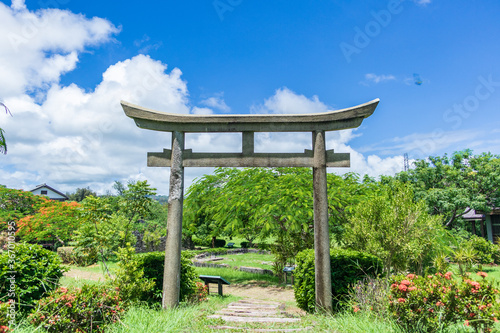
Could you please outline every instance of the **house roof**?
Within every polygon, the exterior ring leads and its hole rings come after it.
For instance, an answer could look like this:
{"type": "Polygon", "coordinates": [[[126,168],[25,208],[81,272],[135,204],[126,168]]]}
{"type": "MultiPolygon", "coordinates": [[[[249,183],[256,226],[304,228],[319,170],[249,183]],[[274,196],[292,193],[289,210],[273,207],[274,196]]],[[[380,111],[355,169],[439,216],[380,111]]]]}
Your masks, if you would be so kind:
{"type": "MultiPolygon", "coordinates": [[[[477,211],[473,209],[472,209],[467,213],[462,216],[462,217],[467,220],[485,220],[486,213],[485,215],[485,213],[481,211],[477,211]]],[[[500,215],[500,207],[497,207],[493,206],[491,212],[487,213],[489,215],[500,215]]]]}
{"type": "Polygon", "coordinates": [[[67,199],[69,199],[66,195],[57,190],[50,186],[44,183],[39,185],[35,188],[29,191],[32,192],[33,192],[39,189],[44,188],[50,189],[50,190],[67,199]]]}
{"type": "Polygon", "coordinates": [[[485,216],[485,215],[479,212],[477,212],[473,209],[472,209],[461,217],[465,218],[463,219],[470,220],[484,220],[485,216]]]}

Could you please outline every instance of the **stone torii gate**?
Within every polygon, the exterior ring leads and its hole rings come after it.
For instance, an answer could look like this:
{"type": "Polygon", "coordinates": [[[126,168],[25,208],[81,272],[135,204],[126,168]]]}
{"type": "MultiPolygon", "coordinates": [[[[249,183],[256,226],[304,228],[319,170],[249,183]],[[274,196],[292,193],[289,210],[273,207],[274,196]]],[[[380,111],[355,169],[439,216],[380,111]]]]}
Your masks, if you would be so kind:
{"type": "Polygon", "coordinates": [[[184,167],[313,167],[315,274],[316,306],[330,312],[332,307],[331,272],[330,264],[327,183],[326,167],[350,167],[350,153],[335,153],[325,148],[325,132],[359,127],[363,120],[373,113],[380,99],[376,99],[367,103],[350,108],[317,114],[251,115],[188,115],[159,112],[138,106],[122,101],[121,104],[126,115],[134,120],[138,127],[150,130],[172,132],[171,148],[158,153],[148,153],[147,165],[151,167],[171,167],[168,208],[162,308],[170,308],[178,305],[180,292],[180,267],[183,201],[184,167]],[[254,153],[254,132],[312,132],[313,150],[306,150],[302,153],[254,153]],[[205,132],[242,132],[242,153],[193,153],[191,149],[184,149],[185,133],[202,133],[205,132]]]}

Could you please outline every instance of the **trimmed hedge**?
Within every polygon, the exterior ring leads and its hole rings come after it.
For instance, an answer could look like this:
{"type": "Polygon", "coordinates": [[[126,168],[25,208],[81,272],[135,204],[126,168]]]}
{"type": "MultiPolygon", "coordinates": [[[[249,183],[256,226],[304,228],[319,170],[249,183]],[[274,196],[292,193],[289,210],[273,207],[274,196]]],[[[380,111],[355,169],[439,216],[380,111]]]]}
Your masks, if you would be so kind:
{"type": "Polygon", "coordinates": [[[226,241],[223,239],[216,239],[214,243],[216,249],[217,248],[224,248],[226,244],[226,241]]]}
{"type": "Polygon", "coordinates": [[[73,253],[74,247],[60,247],[57,249],[57,253],[61,259],[64,264],[71,264],[74,262],[73,257],[73,253]]]}
{"type": "MultiPolygon", "coordinates": [[[[161,301],[162,297],[163,281],[164,270],[165,252],[151,252],[145,253],[137,254],[139,269],[143,269],[145,278],[155,280],[155,285],[149,299],[153,301],[161,301]]],[[[181,266],[180,289],[180,301],[186,301],[196,290],[196,284],[197,276],[195,272],[195,268],[191,265],[191,258],[193,254],[189,251],[185,252],[181,252],[181,266]]]]}
{"type": "Polygon", "coordinates": [[[78,266],[85,267],[97,263],[98,257],[97,249],[93,248],[66,247],[60,247],[57,249],[57,253],[61,259],[63,263],[68,264],[75,264],[78,266]]]}
{"type": "MultiPolygon", "coordinates": [[[[344,303],[348,295],[350,288],[353,284],[367,276],[376,276],[381,274],[383,266],[382,260],[375,256],[365,253],[352,250],[336,249],[330,250],[331,262],[332,287],[333,307],[337,308],[344,303]]],[[[302,309],[308,312],[315,312],[315,258],[313,249],[309,249],[298,253],[296,257],[296,268],[294,272],[294,292],[297,305],[302,309]]]]}

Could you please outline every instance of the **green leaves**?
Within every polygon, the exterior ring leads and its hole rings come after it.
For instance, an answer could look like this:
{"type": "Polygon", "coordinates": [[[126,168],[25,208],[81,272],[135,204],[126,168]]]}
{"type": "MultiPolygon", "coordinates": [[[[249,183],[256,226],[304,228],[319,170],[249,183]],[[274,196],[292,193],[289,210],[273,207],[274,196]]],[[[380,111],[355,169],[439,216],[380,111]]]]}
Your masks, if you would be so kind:
{"type": "Polygon", "coordinates": [[[397,183],[392,184],[392,188],[387,188],[376,197],[358,204],[355,208],[356,212],[347,225],[344,240],[346,244],[354,249],[368,252],[381,258],[384,262],[385,268],[389,273],[392,269],[400,272],[410,268],[417,270],[422,270],[424,265],[429,264],[434,253],[438,251],[439,244],[437,241],[443,229],[438,216],[429,216],[425,202],[414,203],[411,185],[397,183]]]}
{"type": "Polygon", "coordinates": [[[473,155],[471,150],[455,152],[450,158],[446,154],[442,157],[429,157],[428,159],[415,161],[415,168],[397,175],[395,179],[411,183],[415,188],[415,197],[426,201],[432,214],[443,215],[446,226],[453,226],[457,220],[470,208],[485,212],[489,212],[493,206],[498,206],[500,198],[499,192],[500,188],[500,160],[498,156],[486,152],[479,155],[473,155]]]}

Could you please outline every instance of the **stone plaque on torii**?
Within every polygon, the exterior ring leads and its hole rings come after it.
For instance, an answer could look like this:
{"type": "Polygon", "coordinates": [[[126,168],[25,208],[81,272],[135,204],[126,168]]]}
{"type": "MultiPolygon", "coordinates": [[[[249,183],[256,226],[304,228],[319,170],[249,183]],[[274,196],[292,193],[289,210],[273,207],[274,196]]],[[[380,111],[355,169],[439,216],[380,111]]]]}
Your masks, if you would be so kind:
{"type": "Polygon", "coordinates": [[[180,265],[182,226],[184,167],[313,167],[315,274],[316,306],[330,312],[332,307],[331,272],[330,267],[328,209],[326,167],[350,167],[350,153],[336,153],[325,148],[325,132],[359,127],[364,119],[373,113],[380,99],[376,99],[367,103],[345,109],[313,114],[305,114],[223,115],[189,115],[158,112],[122,101],[121,104],[126,115],[134,120],[138,127],[150,130],[172,132],[171,148],[157,153],[148,153],[147,164],[151,167],[171,167],[168,206],[164,277],[162,307],[167,308],[178,306],[180,289],[180,265]],[[312,150],[306,150],[302,153],[255,153],[254,148],[254,132],[312,132],[312,150]],[[225,133],[238,132],[242,133],[242,153],[195,153],[184,147],[185,133],[205,133],[218,132],[225,133]]]}

